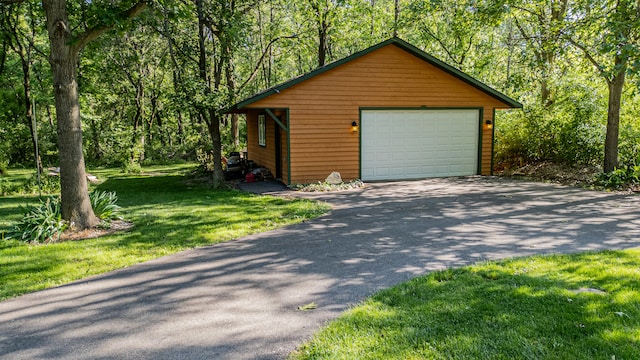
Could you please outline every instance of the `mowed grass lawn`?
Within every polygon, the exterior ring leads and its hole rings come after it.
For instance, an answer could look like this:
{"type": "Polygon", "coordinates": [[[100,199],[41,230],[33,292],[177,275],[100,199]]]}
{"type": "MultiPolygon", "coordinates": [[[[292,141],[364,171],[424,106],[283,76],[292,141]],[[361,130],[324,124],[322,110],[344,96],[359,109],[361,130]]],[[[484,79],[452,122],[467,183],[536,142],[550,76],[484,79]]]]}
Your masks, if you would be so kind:
{"type": "Polygon", "coordinates": [[[294,359],[603,359],[611,360],[640,359],[640,249],[560,256],[522,258],[432,273],[380,292],[331,323],[290,357],[294,359]]]}
{"type": "MultiPolygon", "coordinates": [[[[26,293],[63,284],[92,275],[98,274],[199,246],[213,244],[299,222],[319,216],[329,210],[328,205],[305,200],[253,195],[233,190],[213,190],[202,184],[189,184],[184,175],[193,169],[193,165],[143,168],[143,173],[138,175],[124,175],[112,169],[90,171],[101,179],[107,179],[95,188],[104,191],[113,191],[117,193],[124,218],[135,225],[130,231],[93,239],[36,245],[29,245],[13,240],[0,240],[0,300],[26,293]]],[[[0,232],[6,230],[22,216],[20,205],[38,203],[38,196],[0,196],[0,232]]]]}

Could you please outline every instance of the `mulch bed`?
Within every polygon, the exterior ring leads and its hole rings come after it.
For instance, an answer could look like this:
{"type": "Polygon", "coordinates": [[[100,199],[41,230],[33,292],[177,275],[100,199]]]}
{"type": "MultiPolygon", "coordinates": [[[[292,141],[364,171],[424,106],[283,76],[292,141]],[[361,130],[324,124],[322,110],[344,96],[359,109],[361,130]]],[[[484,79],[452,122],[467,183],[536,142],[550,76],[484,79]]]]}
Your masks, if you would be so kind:
{"type": "Polygon", "coordinates": [[[91,239],[120,232],[125,232],[130,230],[134,227],[134,223],[121,220],[115,220],[110,222],[110,226],[106,228],[99,227],[81,230],[68,230],[61,234],[60,238],[54,241],[73,241],[91,239]]]}
{"type": "MultiPolygon", "coordinates": [[[[598,188],[595,182],[596,176],[602,172],[602,167],[590,165],[569,165],[550,162],[541,162],[537,163],[524,164],[521,166],[511,167],[495,173],[495,175],[509,178],[558,183],[560,184],[588,188],[598,188]]],[[[640,184],[629,184],[625,187],[617,190],[624,192],[640,192],[640,184]]]]}

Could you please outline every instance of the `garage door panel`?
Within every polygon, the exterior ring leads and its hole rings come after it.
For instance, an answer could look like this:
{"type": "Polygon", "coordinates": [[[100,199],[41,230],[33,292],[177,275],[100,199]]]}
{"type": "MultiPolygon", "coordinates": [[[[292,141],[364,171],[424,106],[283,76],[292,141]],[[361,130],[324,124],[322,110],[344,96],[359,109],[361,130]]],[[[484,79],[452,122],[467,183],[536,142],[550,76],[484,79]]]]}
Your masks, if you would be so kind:
{"type": "Polygon", "coordinates": [[[392,160],[391,157],[391,153],[387,152],[378,152],[380,153],[376,153],[375,160],[378,162],[387,162],[392,160]]]}
{"type": "Polygon", "coordinates": [[[363,180],[386,180],[431,177],[456,176],[472,175],[477,173],[479,130],[479,110],[372,110],[363,111],[361,121],[362,157],[361,172],[363,180]]]}

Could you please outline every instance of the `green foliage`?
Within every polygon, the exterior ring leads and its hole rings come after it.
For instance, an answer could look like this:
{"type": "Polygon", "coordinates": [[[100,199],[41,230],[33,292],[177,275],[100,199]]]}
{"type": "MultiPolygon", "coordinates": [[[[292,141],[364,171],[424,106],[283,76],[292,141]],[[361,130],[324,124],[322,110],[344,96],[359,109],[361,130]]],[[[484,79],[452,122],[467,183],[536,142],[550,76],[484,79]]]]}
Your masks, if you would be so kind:
{"type": "Polygon", "coordinates": [[[62,219],[61,210],[61,205],[59,197],[48,198],[38,205],[23,207],[23,218],[15,226],[8,231],[6,239],[15,239],[29,243],[42,243],[57,240],[62,232],[67,228],[67,223],[62,219]]]}
{"type": "Polygon", "coordinates": [[[597,141],[604,138],[600,128],[563,118],[557,114],[551,114],[526,110],[520,114],[512,113],[508,116],[501,117],[501,121],[496,130],[496,163],[531,162],[550,160],[556,162],[577,164],[590,164],[597,163],[601,158],[602,142],[597,141]]]}
{"type": "Polygon", "coordinates": [[[587,359],[624,359],[637,357],[640,341],[640,290],[637,285],[640,281],[640,250],[626,250],[558,256],[540,256],[480,264],[464,268],[435,272],[379,292],[326,326],[293,355],[291,359],[587,359]]]}
{"type": "MultiPolygon", "coordinates": [[[[60,176],[50,176],[45,174],[41,174],[40,179],[40,186],[42,193],[48,193],[48,194],[60,192],[60,176]]],[[[22,194],[34,194],[39,192],[38,183],[38,178],[37,174],[33,174],[24,184],[22,194]]]]}
{"type": "MultiPolygon", "coordinates": [[[[59,239],[61,233],[68,228],[68,224],[62,219],[60,199],[58,195],[54,197],[47,197],[45,201],[41,201],[38,205],[32,205],[22,208],[23,216],[6,234],[6,239],[15,239],[29,243],[41,243],[54,241],[59,239]]],[[[95,215],[107,223],[111,220],[122,219],[119,213],[121,208],[116,204],[118,200],[116,193],[95,190],[89,194],[90,199],[95,215]]]]}
{"type": "MultiPolygon", "coordinates": [[[[498,162],[541,160],[591,164],[602,162],[607,100],[604,78],[610,79],[622,65],[613,61],[616,53],[628,59],[629,82],[637,81],[635,87],[627,85],[622,101],[623,120],[620,125],[620,163],[625,166],[639,164],[640,113],[637,89],[639,20],[636,2],[628,0],[595,6],[591,1],[568,2],[567,9],[540,1],[400,1],[399,22],[394,21],[395,0],[386,0],[242,1],[202,0],[204,15],[217,29],[204,39],[205,81],[199,69],[198,19],[194,2],[154,2],[136,21],[123,21],[117,15],[132,2],[68,3],[74,29],[113,24],[116,30],[91,42],[84,50],[78,67],[86,165],[120,167],[127,173],[137,173],[140,165],[196,160],[196,153],[212,150],[203,109],[216,110],[317,67],[319,19],[327,20],[327,62],[339,59],[391,37],[397,27],[398,36],[522,102],[526,109],[506,115],[499,110],[496,121],[498,162]],[[567,37],[586,48],[600,67],[594,67],[567,37]]],[[[31,59],[31,92],[36,101],[40,154],[45,165],[57,165],[57,137],[51,75],[46,71],[47,35],[38,8],[26,1],[11,7],[22,28],[22,42],[38,47],[31,59]]],[[[0,80],[0,166],[31,166],[34,158],[29,125],[25,120],[21,61],[15,50],[8,46],[0,80]]],[[[234,145],[228,119],[223,119],[221,130],[223,153],[243,148],[246,130],[241,119],[241,145],[234,145]]]]}
{"type": "Polygon", "coordinates": [[[334,191],[349,190],[359,188],[365,185],[361,180],[357,179],[346,183],[335,184],[331,184],[326,182],[319,182],[307,184],[291,184],[290,188],[297,191],[306,192],[323,192],[334,191]]]}
{"type": "MultiPolygon", "coordinates": [[[[630,116],[624,119],[623,125],[620,130],[619,157],[620,166],[623,167],[640,166],[640,117],[630,116]]],[[[640,107],[638,110],[640,115],[640,107]]]]}
{"type": "Polygon", "coordinates": [[[39,194],[37,193],[51,194],[60,192],[60,181],[59,176],[49,176],[41,173],[40,184],[38,184],[38,179],[37,174],[33,173],[30,176],[23,179],[4,179],[0,178],[0,194],[4,195],[21,194],[39,194]]]}
{"type": "Polygon", "coordinates": [[[121,207],[117,205],[118,198],[115,192],[111,192],[94,190],[89,195],[90,201],[95,215],[99,218],[104,221],[117,220],[122,220],[122,216],[120,214],[121,207]]]}
{"type": "Polygon", "coordinates": [[[522,110],[514,111],[499,115],[496,127],[495,159],[497,164],[509,164],[517,162],[527,162],[550,161],[561,163],[590,165],[600,164],[603,158],[603,148],[605,129],[600,97],[586,89],[575,86],[571,91],[561,95],[556,104],[548,108],[541,106],[529,106],[522,110]]]}
{"type": "Polygon", "coordinates": [[[596,179],[595,184],[606,188],[615,190],[622,189],[628,186],[640,184],[640,166],[630,166],[623,168],[618,168],[611,172],[599,174],[596,179]]]}
{"type": "Polygon", "coordinates": [[[135,160],[131,159],[125,159],[122,163],[121,168],[122,172],[128,174],[137,174],[141,173],[142,169],[142,168],[139,162],[135,160]]]}
{"type": "MultiPolygon", "coordinates": [[[[196,153],[196,157],[201,169],[205,172],[211,172],[215,169],[214,168],[213,154],[209,151],[198,149],[196,153]]],[[[224,168],[224,163],[223,166],[224,168]]]]}

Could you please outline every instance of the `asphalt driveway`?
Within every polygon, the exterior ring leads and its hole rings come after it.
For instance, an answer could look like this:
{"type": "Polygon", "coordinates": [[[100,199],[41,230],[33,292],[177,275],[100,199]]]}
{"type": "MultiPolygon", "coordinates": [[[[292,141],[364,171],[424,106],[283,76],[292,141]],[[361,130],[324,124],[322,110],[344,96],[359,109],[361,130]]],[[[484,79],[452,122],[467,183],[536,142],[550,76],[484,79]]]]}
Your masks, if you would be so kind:
{"type": "Polygon", "coordinates": [[[327,201],[335,207],[330,214],[312,221],[226,243],[185,252],[60,287],[23,296],[0,303],[0,359],[282,359],[326,322],[378,290],[430,271],[469,264],[482,260],[545,253],[561,253],[603,249],[620,249],[640,246],[640,196],[595,192],[548,184],[516,182],[479,177],[370,184],[356,191],[302,195],[327,201]],[[299,311],[296,307],[313,302],[319,307],[312,311],[299,311]]]}

